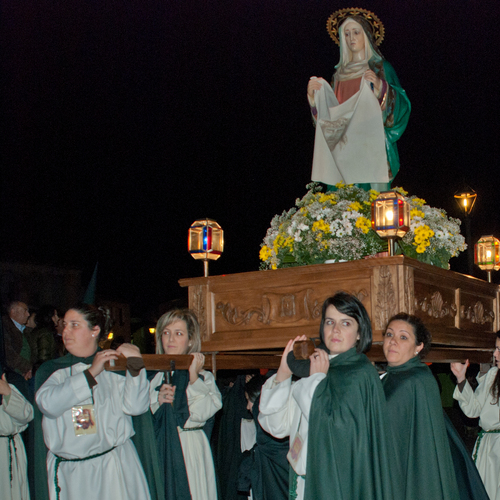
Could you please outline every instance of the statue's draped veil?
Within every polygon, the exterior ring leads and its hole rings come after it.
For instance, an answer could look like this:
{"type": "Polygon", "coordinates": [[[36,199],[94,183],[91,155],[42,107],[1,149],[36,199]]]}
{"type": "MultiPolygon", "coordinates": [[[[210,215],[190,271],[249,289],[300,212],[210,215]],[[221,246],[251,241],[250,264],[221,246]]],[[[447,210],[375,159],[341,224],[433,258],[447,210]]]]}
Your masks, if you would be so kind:
{"type": "Polygon", "coordinates": [[[371,42],[363,27],[358,21],[351,17],[348,17],[342,24],[339,29],[340,55],[339,63],[335,66],[336,72],[334,76],[336,81],[342,81],[354,79],[361,77],[370,67],[369,62],[373,64],[381,62],[382,58],[377,51],[373,49],[371,42]],[[345,41],[345,37],[344,30],[347,23],[354,22],[361,30],[364,36],[365,52],[363,60],[354,62],[350,61],[350,57],[351,53],[345,41]]]}

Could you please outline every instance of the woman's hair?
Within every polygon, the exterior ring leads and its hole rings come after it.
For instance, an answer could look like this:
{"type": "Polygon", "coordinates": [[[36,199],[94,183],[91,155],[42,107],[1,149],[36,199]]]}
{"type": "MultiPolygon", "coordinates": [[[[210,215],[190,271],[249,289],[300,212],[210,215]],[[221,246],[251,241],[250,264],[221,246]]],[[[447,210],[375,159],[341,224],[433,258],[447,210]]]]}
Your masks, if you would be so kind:
{"type": "Polygon", "coordinates": [[[190,354],[196,352],[200,352],[201,346],[200,327],[195,313],[188,309],[185,308],[181,309],[174,309],[162,315],[158,321],[156,327],[156,354],[165,354],[162,341],[163,332],[166,327],[177,320],[181,320],[185,322],[188,334],[188,340],[191,345],[188,345],[188,350],[186,354],[190,354]]]}
{"type": "Polygon", "coordinates": [[[74,307],[69,308],[68,310],[74,310],[81,314],[87,322],[90,329],[92,329],[97,326],[101,329],[98,336],[98,340],[106,338],[112,326],[112,322],[109,309],[106,307],[96,307],[95,305],[85,304],[82,303],[74,307]]]}
{"type": "Polygon", "coordinates": [[[53,331],[55,326],[52,318],[56,312],[56,308],[51,305],[44,305],[39,308],[36,314],[35,319],[36,326],[39,328],[49,328],[53,331]]]}
{"type": "Polygon", "coordinates": [[[248,397],[249,401],[253,404],[258,398],[261,392],[262,387],[266,380],[265,376],[258,374],[253,376],[249,381],[245,383],[244,389],[248,397]]]}
{"type": "Polygon", "coordinates": [[[415,337],[415,342],[416,346],[423,344],[423,347],[417,355],[422,359],[427,355],[431,348],[432,335],[426,327],[421,319],[416,316],[408,314],[409,313],[400,312],[389,319],[385,331],[386,331],[388,327],[392,321],[400,320],[405,322],[412,326],[415,337]]]}
{"type": "MultiPolygon", "coordinates": [[[[500,395],[500,369],[499,369],[496,374],[495,378],[492,384],[490,391],[492,396],[494,400],[491,404],[495,405],[498,404],[500,395]]],[[[496,332],[496,339],[500,339],[500,330],[496,332]]]]}
{"type": "Polygon", "coordinates": [[[337,292],[334,296],[327,298],[324,303],[322,309],[322,317],[320,327],[320,337],[324,343],[324,332],[325,316],[327,308],[331,305],[335,307],[338,311],[355,319],[358,324],[358,332],[360,339],[355,343],[357,353],[362,353],[366,352],[371,348],[372,340],[372,332],[370,319],[366,310],[362,303],[353,295],[346,292],[337,292]]]}

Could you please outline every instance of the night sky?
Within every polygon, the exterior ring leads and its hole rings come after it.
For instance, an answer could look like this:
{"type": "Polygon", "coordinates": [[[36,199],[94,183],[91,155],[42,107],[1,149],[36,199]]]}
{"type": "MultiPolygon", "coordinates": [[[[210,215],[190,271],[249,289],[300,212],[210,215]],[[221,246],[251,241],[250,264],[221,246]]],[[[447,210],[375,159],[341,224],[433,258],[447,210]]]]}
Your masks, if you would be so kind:
{"type": "MultiPolygon", "coordinates": [[[[83,270],[84,282],[99,261],[98,296],[127,301],[139,312],[185,295],[176,280],[201,275],[203,266],[187,254],[187,229],[196,218],[213,217],[224,228],[226,247],[220,260],[211,264],[211,275],[257,270],[259,247],[273,216],[292,207],[310,179],[314,134],[305,92],[311,74],[330,80],[339,51],[325,30],[327,17],[336,9],[357,6],[374,11],[385,25],[386,35],[380,51],[394,67],[413,107],[407,130],[398,143],[402,169],[393,183],[458,217],[453,195],[464,180],[479,193],[472,221],[473,241],[485,234],[500,236],[500,214],[497,203],[500,119],[499,90],[500,4],[498,0],[358,1],[353,4],[322,0],[2,0],[0,7],[0,114],[1,118],[0,159],[1,260],[72,266],[83,270]]],[[[452,270],[466,272],[466,258],[451,259],[452,270]]]]}

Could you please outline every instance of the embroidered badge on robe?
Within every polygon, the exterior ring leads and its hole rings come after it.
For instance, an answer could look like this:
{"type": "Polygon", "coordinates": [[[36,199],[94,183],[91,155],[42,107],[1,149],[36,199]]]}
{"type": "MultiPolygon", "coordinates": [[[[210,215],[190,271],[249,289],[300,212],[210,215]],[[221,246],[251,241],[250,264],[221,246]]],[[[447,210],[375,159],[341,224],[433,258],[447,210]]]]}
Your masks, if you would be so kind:
{"type": "Polygon", "coordinates": [[[95,415],[94,404],[87,404],[85,405],[80,405],[72,407],[72,418],[76,437],[77,436],[95,434],[97,433],[97,427],[95,415]]]}

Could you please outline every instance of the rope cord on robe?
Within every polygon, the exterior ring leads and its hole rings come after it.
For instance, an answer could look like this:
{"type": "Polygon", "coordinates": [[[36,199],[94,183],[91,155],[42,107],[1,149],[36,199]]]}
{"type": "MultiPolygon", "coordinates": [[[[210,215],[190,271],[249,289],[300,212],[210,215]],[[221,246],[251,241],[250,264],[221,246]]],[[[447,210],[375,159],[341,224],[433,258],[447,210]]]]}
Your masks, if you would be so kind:
{"type": "Polygon", "coordinates": [[[55,465],[54,480],[55,487],[56,493],[56,500],[59,500],[61,488],[59,487],[58,480],[58,472],[59,466],[61,462],[78,462],[85,461],[100,457],[110,452],[116,448],[115,446],[107,451],[89,456],[90,457],[71,459],[67,459],[54,454],[56,457],[55,465]]]}
{"type": "Polygon", "coordinates": [[[302,477],[305,481],[306,476],[304,475],[298,475],[293,468],[293,467],[290,466],[289,471],[289,500],[296,500],[298,495],[297,492],[298,481],[298,477],[302,477]]]}
{"type": "Polygon", "coordinates": [[[489,433],[500,433],[500,429],[496,429],[492,430],[487,430],[489,431],[481,430],[479,432],[475,452],[473,456],[473,460],[475,464],[476,462],[476,461],[480,444],[484,434],[489,433]]]}
{"type": "Polygon", "coordinates": [[[0,435],[0,438],[7,438],[9,441],[8,445],[9,451],[9,464],[10,482],[12,483],[13,476],[12,473],[12,456],[11,445],[13,445],[15,454],[17,454],[17,451],[14,439],[15,434],[11,434],[13,435],[0,435]]]}
{"type": "Polygon", "coordinates": [[[204,427],[196,427],[192,428],[182,428],[182,431],[192,431],[203,430],[204,427]]]}

